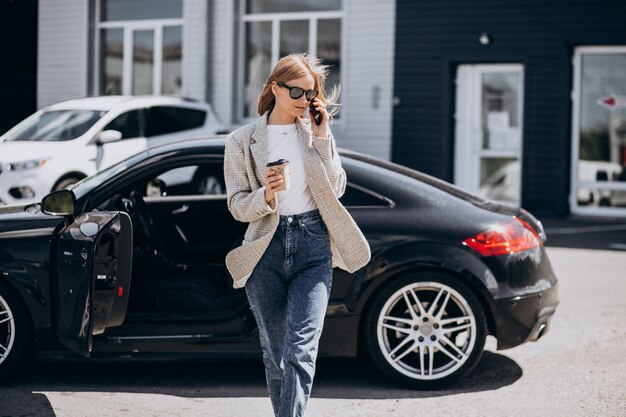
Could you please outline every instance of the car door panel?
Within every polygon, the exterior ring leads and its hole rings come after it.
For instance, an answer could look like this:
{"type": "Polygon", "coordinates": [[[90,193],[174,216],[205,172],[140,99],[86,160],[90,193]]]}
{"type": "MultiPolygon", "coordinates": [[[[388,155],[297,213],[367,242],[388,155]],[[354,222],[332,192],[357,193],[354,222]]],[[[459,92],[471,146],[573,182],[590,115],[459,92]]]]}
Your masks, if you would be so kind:
{"type": "Polygon", "coordinates": [[[60,342],[71,350],[88,357],[91,352],[93,335],[103,333],[107,327],[119,326],[123,322],[128,304],[132,261],[132,226],[129,216],[123,212],[91,212],[81,216],[59,233],[53,244],[53,252],[55,256],[55,276],[53,293],[55,326],[56,334],[60,342]]]}

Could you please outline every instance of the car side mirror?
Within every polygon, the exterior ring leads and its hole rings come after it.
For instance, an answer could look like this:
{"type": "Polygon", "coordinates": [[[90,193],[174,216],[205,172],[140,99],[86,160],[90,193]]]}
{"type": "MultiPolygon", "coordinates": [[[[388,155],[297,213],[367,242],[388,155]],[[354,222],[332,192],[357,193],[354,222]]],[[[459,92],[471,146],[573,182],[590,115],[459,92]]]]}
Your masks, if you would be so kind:
{"type": "Polygon", "coordinates": [[[45,196],[42,200],[42,212],[46,214],[53,215],[72,216],[75,212],[75,203],[76,199],[74,194],[71,190],[63,189],[51,193],[45,196]]]}
{"type": "Polygon", "coordinates": [[[122,139],[122,133],[116,130],[107,130],[100,132],[96,137],[95,143],[99,145],[101,145],[118,141],[122,139]]]}
{"type": "Polygon", "coordinates": [[[149,181],[147,185],[146,194],[147,197],[158,197],[166,195],[166,185],[163,180],[159,178],[154,179],[149,181]]]}

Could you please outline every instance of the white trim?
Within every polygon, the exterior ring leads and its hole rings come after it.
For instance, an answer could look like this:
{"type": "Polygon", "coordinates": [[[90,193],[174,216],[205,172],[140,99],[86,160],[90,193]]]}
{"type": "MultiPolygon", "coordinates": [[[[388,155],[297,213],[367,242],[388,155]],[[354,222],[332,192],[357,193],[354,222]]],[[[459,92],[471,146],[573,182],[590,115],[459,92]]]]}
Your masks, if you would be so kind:
{"type": "Polygon", "coordinates": [[[317,37],[318,31],[318,19],[312,18],[308,20],[309,29],[308,40],[309,47],[308,48],[310,55],[317,56],[317,47],[318,41],[317,37]]]}
{"type": "Polygon", "coordinates": [[[278,61],[280,53],[280,33],[281,27],[279,19],[273,19],[271,22],[271,44],[270,71],[275,65],[278,61]]]}
{"type": "Polygon", "coordinates": [[[165,26],[175,26],[184,24],[184,19],[152,19],[130,20],[125,20],[106,22],[97,22],[99,28],[124,28],[130,26],[137,29],[140,28],[149,29],[153,28],[155,24],[159,24],[165,26]]]}
{"type": "Polygon", "coordinates": [[[580,181],[575,185],[579,188],[591,188],[601,190],[607,190],[626,191],[626,183],[621,182],[609,181],[587,182],[580,181]]]}
{"type": "Polygon", "coordinates": [[[124,28],[123,31],[123,57],[122,66],[123,70],[122,79],[122,94],[127,95],[132,94],[132,89],[133,81],[132,76],[133,58],[132,54],[133,48],[133,30],[124,28]]]}
{"type": "MultiPolygon", "coordinates": [[[[247,23],[240,19],[239,22],[238,51],[238,58],[236,63],[237,83],[234,88],[235,92],[234,102],[236,107],[233,109],[233,116],[230,121],[231,125],[234,121],[248,123],[247,119],[244,119],[245,91],[245,81],[246,41],[245,37],[246,33],[245,27],[247,23]]],[[[239,10],[244,10],[245,6],[245,0],[240,0],[240,5],[239,10]]]]}
{"type": "Polygon", "coordinates": [[[100,82],[99,78],[100,70],[100,29],[98,25],[100,18],[100,0],[95,0],[95,7],[96,9],[94,15],[94,28],[95,32],[94,37],[93,51],[94,65],[92,74],[93,78],[92,83],[92,90],[93,95],[100,95],[100,82]]]}
{"type": "MultiPolygon", "coordinates": [[[[163,82],[162,78],[163,72],[163,35],[164,25],[160,24],[154,28],[153,59],[154,68],[153,69],[153,94],[162,95],[162,86],[163,82]]],[[[181,81],[182,79],[182,59],[181,61],[181,81]]],[[[182,90],[182,84],[181,86],[181,92],[182,90]]]]}
{"type": "Polygon", "coordinates": [[[586,188],[606,190],[626,190],[626,184],[611,181],[591,182],[578,181],[578,169],[579,161],[578,157],[580,150],[580,122],[581,102],[580,98],[581,90],[582,66],[582,55],[616,53],[626,53],[626,46],[583,46],[575,48],[572,60],[573,67],[573,84],[571,92],[572,110],[571,151],[570,188],[569,199],[570,212],[574,214],[581,214],[599,216],[626,215],[626,208],[608,207],[590,207],[578,205],[578,188],[586,188]]]}
{"type": "Polygon", "coordinates": [[[581,206],[577,207],[575,211],[572,206],[572,214],[581,215],[585,215],[601,217],[612,217],[614,216],[619,217],[623,217],[626,213],[626,209],[622,208],[610,207],[588,207],[581,206]]]}

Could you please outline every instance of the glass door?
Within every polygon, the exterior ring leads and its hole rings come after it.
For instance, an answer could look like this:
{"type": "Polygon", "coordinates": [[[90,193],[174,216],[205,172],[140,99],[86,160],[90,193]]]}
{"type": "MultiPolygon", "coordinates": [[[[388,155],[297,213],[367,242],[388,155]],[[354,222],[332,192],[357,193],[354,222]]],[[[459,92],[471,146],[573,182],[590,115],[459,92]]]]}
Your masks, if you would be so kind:
{"type": "Polygon", "coordinates": [[[456,88],[455,137],[455,184],[467,190],[491,199],[519,206],[521,202],[521,168],[523,109],[523,66],[519,64],[495,64],[491,65],[460,65],[457,70],[456,88]]]}
{"type": "Polygon", "coordinates": [[[622,215],[626,214],[626,46],[621,47],[584,47],[576,48],[574,58],[574,77],[572,145],[572,167],[570,205],[572,212],[589,214],[622,215]]]}

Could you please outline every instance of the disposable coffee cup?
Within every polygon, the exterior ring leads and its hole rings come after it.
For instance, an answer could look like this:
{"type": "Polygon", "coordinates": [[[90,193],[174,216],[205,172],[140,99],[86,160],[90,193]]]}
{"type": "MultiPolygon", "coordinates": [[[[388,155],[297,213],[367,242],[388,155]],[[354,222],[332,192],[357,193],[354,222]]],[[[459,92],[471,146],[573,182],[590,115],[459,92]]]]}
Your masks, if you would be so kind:
{"type": "Polygon", "coordinates": [[[267,163],[267,167],[275,172],[275,173],[283,175],[283,182],[281,188],[278,190],[281,191],[288,190],[290,187],[290,178],[289,161],[285,159],[280,159],[275,161],[267,163]]]}

